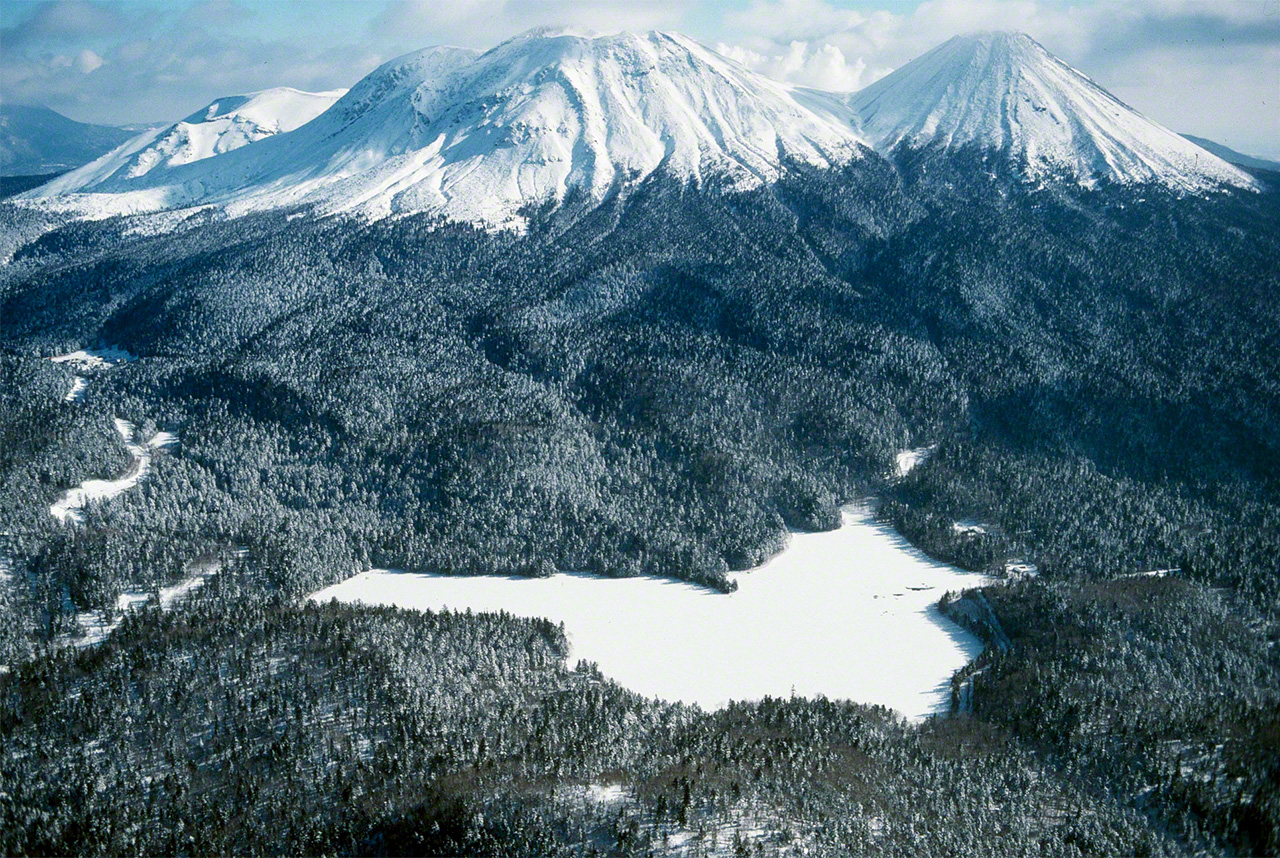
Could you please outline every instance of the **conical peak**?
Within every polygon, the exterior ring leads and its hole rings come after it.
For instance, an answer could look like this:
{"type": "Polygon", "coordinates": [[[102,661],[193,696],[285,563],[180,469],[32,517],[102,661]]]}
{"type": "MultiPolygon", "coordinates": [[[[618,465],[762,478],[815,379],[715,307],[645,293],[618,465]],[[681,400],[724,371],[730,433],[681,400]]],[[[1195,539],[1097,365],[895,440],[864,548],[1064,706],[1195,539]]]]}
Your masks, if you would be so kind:
{"type": "Polygon", "coordinates": [[[862,130],[878,149],[891,150],[899,146],[951,150],[968,147],[1005,153],[1034,180],[1063,174],[1089,186],[1097,181],[1142,182],[1156,181],[1190,191],[1223,184],[1252,185],[1249,177],[1133,110],[1022,32],[988,32],[955,37],[857,93],[850,100],[862,130]]]}
{"type": "Polygon", "coordinates": [[[1024,48],[1034,48],[1043,49],[1033,38],[1023,31],[1005,30],[986,30],[957,35],[943,44],[968,45],[987,47],[998,46],[1024,48]]]}
{"type": "Polygon", "coordinates": [[[1019,31],[983,31],[956,36],[923,55],[915,63],[945,64],[952,67],[954,74],[967,65],[990,74],[1001,73],[1015,73],[1047,66],[1059,66],[1065,69],[1070,68],[1027,34],[1019,31]]]}

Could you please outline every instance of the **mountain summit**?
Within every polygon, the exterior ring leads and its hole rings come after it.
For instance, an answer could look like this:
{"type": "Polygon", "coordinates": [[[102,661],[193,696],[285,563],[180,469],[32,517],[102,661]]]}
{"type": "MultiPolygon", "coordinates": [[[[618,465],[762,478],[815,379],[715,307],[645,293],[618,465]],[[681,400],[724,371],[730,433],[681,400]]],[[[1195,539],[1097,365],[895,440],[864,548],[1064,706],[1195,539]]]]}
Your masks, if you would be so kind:
{"type": "Polygon", "coordinates": [[[966,147],[1006,152],[1035,179],[1065,174],[1087,185],[1102,179],[1124,183],[1158,182],[1183,191],[1203,191],[1224,184],[1252,187],[1253,180],[1234,167],[1135,111],[1023,33],[989,32],[952,38],[849,98],[864,133],[881,152],[901,146],[955,150],[966,147]]]}
{"type": "Polygon", "coordinates": [[[325,211],[357,211],[373,216],[424,211],[497,226],[520,222],[518,211],[528,204],[562,200],[573,190],[599,200],[614,187],[638,181],[660,169],[693,184],[711,180],[741,187],[777,179],[787,158],[825,166],[856,158],[861,142],[844,111],[832,111],[681,36],[659,33],[600,36],[535,31],[508,41],[481,55],[458,48],[432,48],[402,57],[376,69],[324,114],[295,132],[219,157],[165,171],[82,186],[79,190],[133,193],[129,209],[224,202],[234,212],[309,203],[325,211]]]}
{"type": "Polygon", "coordinates": [[[220,98],[177,123],[140,134],[100,158],[56,180],[46,190],[55,193],[71,193],[85,190],[104,191],[127,191],[132,187],[131,182],[157,169],[164,171],[226,153],[277,134],[294,130],[320,115],[344,94],[346,90],[315,93],[280,87],[258,92],[220,98]]]}
{"type": "Polygon", "coordinates": [[[540,29],[514,38],[484,53],[449,47],[428,48],[396,59],[371,72],[326,111],[321,101],[333,94],[270,97],[278,115],[316,117],[293,130],[277,121],[273,137],[251,110],[266,94],[228,105],[220,103],[31,193],[73,211],[121,213],[213,204],[232,214],[305,205],[321,213],[352,212],[375,218],[423,212],[492,227],[521,226],[526,208],[574,197],[590,203],[660,172],[696,186],[743,188],[778,179],[791,162],[827,167],[861,157],[867,145],[886,153],[904,145],[949,151],[972,146],[1006,152],[1036,181],[1065,175],[1088,185],[1101,181],[1162,183],[1182,192],[1253,184],[1246,174],[1132,110],[1022,34],[993,33],[955,38],[851,97],[790,87],[763,77],[683,36],[658,32],[601,36],[540,29]],[[304,96],[313,101],[281,111],[280,105],[304,96]]]}

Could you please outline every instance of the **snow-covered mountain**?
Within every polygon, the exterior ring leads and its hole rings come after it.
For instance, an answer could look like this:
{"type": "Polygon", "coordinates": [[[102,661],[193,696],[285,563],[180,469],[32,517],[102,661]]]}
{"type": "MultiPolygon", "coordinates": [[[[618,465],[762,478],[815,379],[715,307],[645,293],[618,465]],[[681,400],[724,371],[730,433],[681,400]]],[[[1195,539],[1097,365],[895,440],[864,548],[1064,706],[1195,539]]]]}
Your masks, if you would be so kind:
{"type": "Polygon", "coordinates": [[[787,157],[825,166],[858,156],[860,141],[843,108],[797,94],[682,36],[659,33],[600,36],[541,31],[522,35],[481,54],[454,48],[431,48],[395,60],[372,72],[324,114],[301,128],[218,158],[132,176],[112,175],[78,186],[84,192],[127,194],[129,211],[217,202],[234,212],[312,203],[324,211],[358,211],[374,216],[423,211],[490,225],[519,223],[518,210],[529,204],[562,199],[574,188],[598,199],[618,184],[637,181],[661,168],[695,184],[712,179],[740,186],[776,179],[787,157]]]}
{"type": "Polygon", "coordinates": [[[826,166],[861,157],[865,145],[888,153],[903,144],[947,150],[976,146],[1007,153],[1036,180],[1065,175],[1079,181],[1160,182],[1180,191],[1205,191],[1225,185],[1253,186],[1248,175],[1129,108],[1022,34],[995,33],[955,38],[851,97],[796,88],[769,80],[683,36],[657,32],[603,36],[535,30],[482,53],[453,47],[429,47],[378,67],[321,114],[325,97],[273,90],[236,103],[219,102],[176,126],[141,137],[101,160],[26,195],[89,215],[219,205],[231,214],[298,206],[377,217],[421,211],[493,227],[520,226],[524,208],[578,194],[594,201],[660,171],[696,185],[747,187],[777,179],[791,160],[826,166]],[[272,130],[283,132],[244,146],[272,130]],[[305,123],[308,109],[320,115],[305,123]]]}
{"type": "Polygon", "coordinates": [[[849,101],[864,133],[881,152],[903,145],[953,150],[970,146],[1007,152],[1036,179],[1065,174],[1088,185],[1101,178],[1124,183],[1158,182],[1183,191],[1199,191],[1227,185],[1252,186],[1253,180],[1238,169],[1135,111],[1022,33],[994,32],[955,37],[853,95],[849,101]]]}
{"type": "Polygon", "coordinates": [[[0,103],[0,176],[44,174],[71,169],[87,163],[130,138],[131,133],[120,128],[77,122],[47,108],[0,103]]]}
{"type": "Polygon", "coordinates": [[[347,90],[314,93],[281,87],[248,94],[220,98],[175,124],[145,131],[92,162],[56,180],[45,191],[60,194],[91,191],[129,190],[131,181],[158,169],[163,171],[223,154],[279,133],[291,131],[309,122],[333,105],[347,90]]]}

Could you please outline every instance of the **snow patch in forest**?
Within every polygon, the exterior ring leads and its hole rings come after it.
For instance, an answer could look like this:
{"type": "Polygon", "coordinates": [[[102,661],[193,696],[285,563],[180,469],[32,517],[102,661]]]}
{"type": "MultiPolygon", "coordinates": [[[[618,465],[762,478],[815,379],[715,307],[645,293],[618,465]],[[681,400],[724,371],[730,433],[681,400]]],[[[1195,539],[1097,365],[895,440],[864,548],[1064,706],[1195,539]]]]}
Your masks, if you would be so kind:
{"type": "Polygon", "coordinates": [[[981,642],[940,614],[936,604],[943,593],[990,584],[990,579],[931,560],[863,506],[843,509],[843,527],[826,533],[794,533],[787,548],[762,566],[733,576],[739,590],[725,595],[678,581],[650,578],[607,579],[580,573],[560,573],[545,579],[485,576],[448,576],[373,569],[316,593],[310,598],[417,609],[498,612],[563,622],[571,645],[571,660],[594,660],[605,675],[642,694],[717,709],[734,700],[817,695],[887,706],[914,720],[949,708],[951,675],[981,652],[981,642]]]}
{"type": "Polygon", "coordinates": [[[111,346],[101,349],[83,349],[49,358],[53,363],[68,363],[77,369],[86,370],[107,368],[134,361],[136,357],[127,351],[116,346],[111,346]]]}
{"type": "Polygon", "coordinates": [[[179,442],[178,438],[175,434],[165,431],[158,431],[153,435],[147,445],[153,449],[169,449],[177,446],[179,442]]]}
{"type": "Polygon", "coordinates": [[[937,444],[929,446],[903,450],[896,455],[895,463],[897,477],[901,478],[905,477],[915,468],[929,459],[937,448],[937,444]]]}
{"type": "MultiPolygon", "coordinates": [[[[136,360],[135,356],[115,345],[102,349],[81,350],[49,358],[53,363],[67,363],[80,372],[91,372],[103,369],[107,369],[136,360]]],[[[86,376],[78,375],[73,379],[72,386],[63,399],[67,402],[82,402],[90,380],[86,376]]]]}
{"type": "Polygon", "coordinates": [[[952,528],[955,533],[959,535],[985,535],[989,532],[986,525],[976,521],[967,519],[959,521],[953,523],[952,528]]]}
{"type": "Polygon", "coordinates": [[[587,787],[586,796],[594,804],[612,805],[621,803],[627,800],[628,794],[624,786],[620,784],[592,784],[587,787]]]}
{"type": "Polygon", "coordinates": [[[158,449],[170,447],[177,443],[177,438],[172,433],[158,432],[144,444],[134,443],[136,430],[133,424],[117,417],[113,423],[130,453],[130,462],[123,475],[114,480],[93,479],[84,481],[78,486],[67,490],[62,497],[50,507],[51,514],[61,522],[79,524],[85,521],[84,509],[92,502],[110,499],[137,485],[149,471],[153,452],[158,449]]]}
{"type": "MultiPolygon", "coordinates": [[[[88,647],[102,643],[123,621],[124,617],[144,606],[153,598],[151,592],[136,590],[123,591],[118,597],[114,612],[94,611],[81,612],[77,616],[78,634],[63,636],[59,641],[60,646],[88,647]]],[[[167,610],[202,587],[208,579],[218,572],[221,566],[216,562],[193,562],[186,565],[187,576],[172,586],[161,588],[157,591],[158,604],[162,609],[167,610]]]]}
{"type": "Polygon", "coordinates": [[[1038,567],[1034,564],[1018,560],[1006,562],[1004,569],[1004,576],[1008,582],[1016,582],[1024,580],[1029,580],[1038,577],[1039,573],[1038,567]]]}
{"type": "Polygon", "coordinates": [[[83,400],[85,392],[88,386],[88,379],[82,376],[75,376],[72,386],[64,398],[64,401],[71,402],[78,402],[83,400]]]}
{"type": "Polygon", "coordinates": [[[1171,568],[1162,568],[1137,572],[1120,576],[1126,578],[1137,578],[1141,577],[1150,578],[1163,578],[1180,573],[1182,569],[1175,567],[1171,568]]]}

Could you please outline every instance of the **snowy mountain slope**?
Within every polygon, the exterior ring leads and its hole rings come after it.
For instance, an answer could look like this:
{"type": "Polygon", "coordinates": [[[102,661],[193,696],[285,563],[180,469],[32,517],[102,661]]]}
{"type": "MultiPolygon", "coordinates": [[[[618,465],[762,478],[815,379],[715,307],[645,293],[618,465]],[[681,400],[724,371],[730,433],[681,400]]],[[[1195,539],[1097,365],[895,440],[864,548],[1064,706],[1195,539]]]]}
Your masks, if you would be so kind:
{"type": "Polygon", "coordinates": [[[488,225],[519,224],[518,210],[531,203],[559,200],[575,188],[598,200],[617,184],[636,181],[661,169],[695,184],[714,179],[743,187],[777,178],[787,157],[825,166],[857,157],[861,143],[844,110],[799,102],[789,88],[755,74],[684,37],[660,33],[595,36],[540,31],[519,36],[481,55],[453,48],[433,48],[403,57],[375,70],[319,118],[296,131],[214,159],[126,178],[114,175],[79,190],[130,196],[109,204],[134,210],[211,203],[225,204],[232,213],[310,203],[325,211],[357,211],[373,216],[425,211],[488,225]]]}
{"type": "Polygon", "coordinates": [[[660,171],[698,186],[748,187],[778,179],[790,159],[826,167],[856,158],[868,144],[885,153],[902,144],[951,150],[972,146],[1004,151],[1037,180],[1066,176],[1089,186],[1100,180],[1162,183],[1182,192],[1202,192],[1227,185],[1254,187],[1253,179],[1240,170],[1132,110],[1022,34],[992,33],[954,38],[852,97],[786,86],[761,76],[685,37],[657,32],[603,36],[534,30],[483,53],[452,47],[429,48],[395,59],[370,73],[326,111],[289,132],[278,99],[214,105],[172,128],[131,142],[104,159],[23,196],[53,209],[88,217],[216,205],[231,215],[297,206],[376,217],[425,212],[492,227],[521,226],[525,207],[580,194],[589,202],[660,171]],[[282,133],[232,148],[266,129],[271,116],[282,133]]]}
{"type": "Polygon", "coordinates": [[[43,174],[75,168],[91,161],[130,138],[129,132],[119,128],[77,122],[47,108],[0,103],[0,176],[43,174]]]}
{"type": "Polygon", "coordinates": [[[345,90],[316,93],[281,87],[248,94],[221,98],[177,123],[143,132],[98,159],[56,180],[47,190],[53,193],[72,193],[89,189],[97,190],[126,189],[128,180],[136,179],[158,169],[162,171],[220,155],[279,133],[291,131],[307,123],[325,111],[344,94],[345,90]]]}
{"type": "Polygon", "coordinates": [[[1006,151],[1036,179],[1064,173],[1087,185],[1101,178],[1121,182],[1159,182],[1182,191],[1203,191],[1223,184],[1250,187],[1254,181],[1235,167],[1138,113],[1050,53],[1023,33],[984,33],[953,38],[850,97],[861,128],[879,150],[888,151],[901,144],[917,147],[937,146],[948,151],[967,146],[1006,151]]]}

